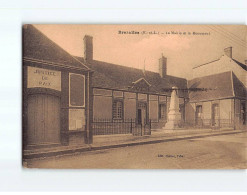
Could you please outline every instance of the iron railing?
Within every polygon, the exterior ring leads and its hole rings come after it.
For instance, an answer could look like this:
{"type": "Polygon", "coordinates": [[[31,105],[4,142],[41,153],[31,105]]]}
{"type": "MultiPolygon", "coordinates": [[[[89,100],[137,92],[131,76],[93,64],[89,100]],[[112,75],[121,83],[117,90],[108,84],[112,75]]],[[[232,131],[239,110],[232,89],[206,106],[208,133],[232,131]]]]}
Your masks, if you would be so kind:
{"type": "Polygon", "coordinates": [[[144,124],[138,124],[136,119],[115,120],[109,119],[97,119],[95,118],[92,123],[93,133],[93,135],[104,135],[123,134],[131,134],[135,136],[150,135],[151,135],[151,120],[150,120],[144,124]]]}
{"type": "MultiPolygon", "coordinates": [[[[202,119],[200,120],[191,120],[181,121],[178,125],[179,128],[188,129],[217,129],[232,128],[232,129],[236,126],[236,122],[230,119],[217,119],[213,120],[211,119],[202,119]]],[[[159,129],[165,126],[165,125],[167,121],[157,122],[159,121],[152,121],[152,124],[151,129],[159,129]]]]}

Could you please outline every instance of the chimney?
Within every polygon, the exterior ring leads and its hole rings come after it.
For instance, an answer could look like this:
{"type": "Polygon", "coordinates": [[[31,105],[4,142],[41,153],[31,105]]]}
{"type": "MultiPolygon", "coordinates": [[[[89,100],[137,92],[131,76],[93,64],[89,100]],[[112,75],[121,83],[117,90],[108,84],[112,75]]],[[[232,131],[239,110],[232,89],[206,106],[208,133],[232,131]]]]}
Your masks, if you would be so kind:
{"type": "Polygon", "coordinates": [[[225,48],[224,51],[225,55],[231,58],[232,58],[232,47],[227,47],[229,48],[225,48]]]}
{"type": "Polygon", "coordinates": [[[167,57],[166,59],[163,55],[163,52],[162,55],[160,59],[159,60],[159,73],[162,78],[167,74],[167,57]]]}
{"type": "Polygon", "coordinates": [[[83,41],[84,39],[84,58],[85,62],[89,62],[93,60],[93,37],[88,35],[85,35],[83,41]]]}

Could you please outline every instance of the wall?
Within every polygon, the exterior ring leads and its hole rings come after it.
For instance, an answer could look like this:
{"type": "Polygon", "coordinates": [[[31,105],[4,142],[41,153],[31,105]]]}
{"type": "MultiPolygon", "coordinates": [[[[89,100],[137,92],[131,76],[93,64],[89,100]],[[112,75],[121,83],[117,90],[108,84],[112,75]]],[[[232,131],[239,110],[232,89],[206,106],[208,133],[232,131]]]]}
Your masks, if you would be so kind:
{"type": "Polygon", "coordinates": [[[246,126],[246,121],[245,124],[244,126],[243,124],[243,113],[241,113],[241,103],[244,103],[245,104],[245,122],[246,120],[247,118],[246,113],[246,108],[247,102],[246,100],[242,100],[236,99],[233,101],[235,101],[234,106],[235,104],[235,120],[234,118],[235,124],[235,128],[238,129],[246,129],[247,125],[246,126]]]}
{"type": "Polygon", "coordinates": [[[240,100],[238,99],[233,100],[235,101],[235,105],[234,103],[235,107],[234,109],[235,111],[235,119],[234,119],[236,127],[237,129],[239,127],[240,119],[240,100]]]}
{"type": "Polygon", "coordinates": [[[212,107],[211,102],[203,102],[202,105],[203,119],[206,120],[210,120],[212,116],[210,115],[212,115],[211,112],[212,111],[211,108],[212,107]]]}
{"type": "Polygon", "coordinates": [[[229,120],[231,119],[232,111],[231,109],[232,105],[231,107],[232,100],[230,99],[226,99],[224,100],[220,100],[220,118],[224,120],[227,120],[225,119],[229,120]]]}
{"type": "MultiPolygon", "coordinates": [[[[231,127],[233,122],[232,119],[234,115],[233,105],[234,105],[233,99],[224,99],[222,100],[209,101],[205,102],[189,103],[186,104],[186,112],[185,116],[186,120],[186,123],[193,124],[193,122],[195,119],[196,105],[202,105],[202,113],[203,113],[202,117],[204,121],[204,124],[209,125],[211,124],[212,114],[212,104],[217,103],[219,106],[219,117],[221,124],[222,127],[231,127]]],[[[235,104],[235,110],[238,110],[238,114],[240,112],[239,110],[240,102],[238,102],[236,106],[235,104]]]]}
{"type": "MultiPolygon", "coordinates": [[[[112,119],[112,108],[113,98],[123,99],[123,113],[124,119],[136,119],[137,115],[137,102],[147,102],[147,117],[152,120],[153,126],[160,127],[164,126],[167,119],[159,119],[159,104],[166,104],[167,110],[167,116],[169,111],[170,101],[171,98],[164,95],[150,95],[142,93],[129,92],[125,92],[114,90],[102,89],[94,88],[93,93],[94,93],[93,106],[93,118],[98,119],[112,119]],[[161,123],[161,126],[157,125],[161,123]]],[[[179,104],[181,108],[184,112],[186,117],[186,109],[188,109],[184,107],[184,98],[179,98],[179,104]]]]}
{"type": "Polygon", "coordinates": [[[98,89],[94,89],[93,91],[94,95],[93,106],[93,117],[97,119],[112,119],[112,93],[110,90],[98,89]]]}
{"type": "Polygon", "coordinates": [[[195,103],[191,103],[189,102],[185,104],[185,119],[186,123],[191,124],[193,124],[195,120],[195,103]]]}
{"type": "Polygon", "coordinates": [[[152,121],[153,122],[158,122],[159,118],[158,120],[159,109],[158,96],[156,95],[150,95],[149,98],[149,117],[152,121]]]}
{"type": "Polygon", "coordinates": [[[132,93],[126,92],[124,94],[124,115],[125,119],[135,119],[136,117],[136,93],[132,93]]]}

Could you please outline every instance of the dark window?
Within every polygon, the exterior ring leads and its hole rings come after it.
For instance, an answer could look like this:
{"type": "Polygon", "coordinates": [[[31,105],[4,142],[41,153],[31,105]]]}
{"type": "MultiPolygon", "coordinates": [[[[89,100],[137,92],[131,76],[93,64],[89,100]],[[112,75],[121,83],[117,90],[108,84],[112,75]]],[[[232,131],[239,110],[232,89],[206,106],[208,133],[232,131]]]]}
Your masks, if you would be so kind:
{"type": "Polygon", "coordinates": [[[123,119],[123,102],[120,100],[115,100],[113,103],[113,119],[123,119]]]}

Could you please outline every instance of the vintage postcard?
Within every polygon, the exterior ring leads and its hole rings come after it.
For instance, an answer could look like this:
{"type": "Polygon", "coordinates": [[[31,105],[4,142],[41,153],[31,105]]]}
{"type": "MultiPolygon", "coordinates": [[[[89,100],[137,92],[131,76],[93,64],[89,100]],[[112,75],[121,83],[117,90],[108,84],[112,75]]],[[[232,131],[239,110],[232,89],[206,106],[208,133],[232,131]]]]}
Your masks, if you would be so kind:
{"type": "Polygon", "coordinates": [[[78,169],[238,169],[247,169],[247,153],[246,149],[247,137],[246,126],[247,86],[247,27],[243,25],[88,25],[26,24],[22,27],[23,43],[23,53],[22,60],[23,68],[22,93],[23,97],[22,140],[23,168],[78,169]]]}

